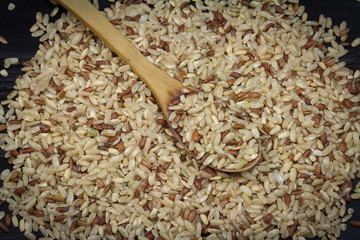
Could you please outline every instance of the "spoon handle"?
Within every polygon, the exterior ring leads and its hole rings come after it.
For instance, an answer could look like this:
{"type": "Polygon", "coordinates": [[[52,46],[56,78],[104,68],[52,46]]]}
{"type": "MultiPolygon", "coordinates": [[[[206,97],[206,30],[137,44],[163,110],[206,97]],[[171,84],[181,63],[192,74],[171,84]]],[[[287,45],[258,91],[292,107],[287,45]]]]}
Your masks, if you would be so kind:
{"type": "Polygon", "coordinates": [[[105,42],[106,45],[110,48],[123,60],[127,63],[130,64],[144,61],[142,54],[120,33],[120,31],[113,26],[106,17],[105,17],[87,0],[59,0],[57,1],[74,15],[83,23],[94,33],[105,42]]]}
{"type": "Polygon", "coordinates": [[[167,112],[168,103],[171,99],[171,95],[178,95],[176,89],[180,90],[183,86],[182,83],[172,78],[166,73],[156,67],[133,46],[108,19],[104,16],[87,0],[57,0],[58,2],[75,16],[83,23],[102,40],[104,41],[106,45],[131,67],[135,74],[142,80],[143,80],[152,92],[159,103],[162,110],[167,112]]]}

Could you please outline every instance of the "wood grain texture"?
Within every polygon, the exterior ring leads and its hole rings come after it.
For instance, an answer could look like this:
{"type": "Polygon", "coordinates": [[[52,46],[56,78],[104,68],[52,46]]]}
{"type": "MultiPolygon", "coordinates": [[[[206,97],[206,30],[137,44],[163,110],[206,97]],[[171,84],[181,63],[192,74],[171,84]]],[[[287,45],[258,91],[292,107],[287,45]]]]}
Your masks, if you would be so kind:
{"type": "MultiPolygon", "coordinates": [[[[38,39],[30,37],[29,29],[35,22],[35,15],[38,10],[44,13],[50,13],[54,6],[47,0],[11,0],[16,6],[15,10],[10,12],[7,8],[10,0],[0,0],[0,35],[3,36],[8,40],[9,44],[5,45],[0,44],[0,69],[3,69],[3,59],[9,57],[17,57],[23,60],[28,60],[33,57],[38,48],[39,43],[38,39]]],[[[316,20],[320,14],[333,18],[333,23],[339,25],[342,20],[346,20],[350,29],[349,38],[349,42],[360,36],[360,3],[353,0],[300,0],[300,4],[306,5],[306,11],[309,15],[309,19],[316,20]]],[[[5,78],[0,75],[0,100],[4,100],[13,87],[13,83],[17,76],[21,74],[21,65],[16,65],[8,69],[9,76],[5,78]]],[[[360,47],[354,48],[347,48],[350,52],[343,58],[352,68],[359,69],[360,63],[359,53],[360,47]]],[[[351,227],[348,223],[348,230],[341,234],[340,240],[345,240],[360,239],[360,228],[351,227]]],[[[18,229],[11,227],[9,233],[5,234],[0,231],[0,239],[9,240],[15,239],[19,240],[26,239],[18,229]]],[[[360,201],[352,201],[348,206],[355,209],[353,220],[360,220],[360,201]]],[[[3,151],[0,154],[0,171],[11,167],[3,156],[3,151]]],[[[111,4],[107,1],[103,0],[99,0],[101,9],[111,4]]],[[[7,210],[7,205],[5,204],[0,210],[7,210]]],[[[55,18],[59,16],[59,14],[55,18]]]]}

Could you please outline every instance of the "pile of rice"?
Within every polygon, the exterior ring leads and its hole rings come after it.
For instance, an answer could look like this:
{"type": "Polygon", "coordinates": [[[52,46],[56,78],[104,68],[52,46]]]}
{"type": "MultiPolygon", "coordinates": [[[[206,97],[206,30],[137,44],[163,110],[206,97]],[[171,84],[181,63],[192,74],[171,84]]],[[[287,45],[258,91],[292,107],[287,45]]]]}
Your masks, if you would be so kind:
{"type": "MultiPolygon", "coordinates": [[[[347,52],[337,39],[347,33],[346,25],[332,26],[331,19],[320,16],[319,21],[308,21],[303,6],[299,6],[297,1],[196,1],[193,6],[182,1],[137,1],[116,2],[104,10],[106,16],[154,64],[185,84],[203,89],[200,99],[215,105],[215,97],[246,113],[248,124],[238,131],[247,130],[249,139],[261,138],[263,146],[262,161],[252,169],[238,174],[228,174],[200,164],[178,147],[151,92],[137,76],[96,37],[71,14],[63,14],[53,24],[47,15],[37,14],[37,24],[32,27],[32,35],[40,37],[42,43],[35,55],[29,62],[24,62],[24,75],[16,79],[15,89],[2,104],[10,108],[5,114],[2,107],[0,121],[6,124],[6,132],[1,135],[1,146],[14,169],[2,171],[0,176],[3,183],[0,195],[8,204],[13,215],[12,222],[30,239],[35,239],[34,232],[40,231],[45,239],[161,239],[272,239],[291,237],[297,239],[317,237],[335,239],[346,229],[346,222],[352,215],[353,209],[346,209],[346,202],[360,197],[358,193],[350,194],[353,188],[351,181],[359,170],[360,131],[359,110],[360,71],[350,71],[338,58],[347,52]]],[[[207,114],[204,126],[216,123],[220,111],[209,111],[198,110],[207,114]]],[[[195,97],[183,96],[177,107],[188,102],[196,106],[195,97]]],[[[178,124],[186,125],[190,119],[187,114],[179,114],[178,124]]],[[[199,151],[201,144],[195,144],[199,151]]]]}

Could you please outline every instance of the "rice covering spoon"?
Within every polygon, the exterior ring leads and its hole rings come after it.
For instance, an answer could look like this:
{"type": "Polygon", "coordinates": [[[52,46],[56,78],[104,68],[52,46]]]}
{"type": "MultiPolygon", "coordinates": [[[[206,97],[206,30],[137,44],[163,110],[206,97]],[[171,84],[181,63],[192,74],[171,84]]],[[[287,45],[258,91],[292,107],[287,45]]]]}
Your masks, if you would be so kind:
{"type": "MultiPolygon", "coordinates": [[[[189,150],[178,131],[172,127],[172,123],[169,119],[171,112],[169,108],[171,102],[178,101],[181,95],[199,94],[200,90],[196,88],[188,86],[184,87],[183,83],[171,77],[166,73],[155,66],[132,45],[108,19],[104,16],[87,0],[58,0],[56,1],[73,14],[95,34],[115,53],[125,62],[130,66],[133,71],[148,87],[156,99],[163,113],[169,127],[178,141],[191,156],[198,158],[194,152],[189,150]]],[[[257,138],[258,152],[256,157],[245,162],[245,160],[239,160],[241,166],[229,169],[225,168],[220,168],[212,165],[208,165],[215,169],[226,172],[239,172],[248,170],[257,164],[261,157],[261,144],[257,138]]],[[[207,162],[203,158],[202,163],[207,162]]]]}

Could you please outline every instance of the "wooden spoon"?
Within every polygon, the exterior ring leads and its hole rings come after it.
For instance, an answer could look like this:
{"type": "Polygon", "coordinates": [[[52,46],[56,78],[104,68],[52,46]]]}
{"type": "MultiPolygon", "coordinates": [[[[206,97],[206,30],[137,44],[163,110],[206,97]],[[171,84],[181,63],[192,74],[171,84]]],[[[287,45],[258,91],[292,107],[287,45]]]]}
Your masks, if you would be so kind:
{"type": "MultiPolygon", "coordinates": [[[[169,127],[177,139],[182,145],[188,153],[195,157],[193,153],[187,148],[178,132],[173,129],[169,117],[170,113],[169,108],[169,103],[173,100],[179,98],[181,94],[191,92],[198,93],[199,89],[187,86],[186,87],[179,81],[171,77],[166,73],[155,66],[145,57],[122,35],[118,29],[111,24],[107,18],[103,15],[87,0],[56,0],[58,2],[75,16],[93,32],[114,52],[124,61],[128,64],[136,75],[145,83],[157,100],[167,122],[169,127]]],[[[238,170],[219,169],[217,170],[229,172],[238,172],[245,171],[253,167],[259,160],[261,156],[260,151],[260,143],[259,146],[259,157],[251,161],[245,166],[238,170]]]]}

